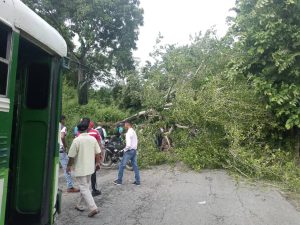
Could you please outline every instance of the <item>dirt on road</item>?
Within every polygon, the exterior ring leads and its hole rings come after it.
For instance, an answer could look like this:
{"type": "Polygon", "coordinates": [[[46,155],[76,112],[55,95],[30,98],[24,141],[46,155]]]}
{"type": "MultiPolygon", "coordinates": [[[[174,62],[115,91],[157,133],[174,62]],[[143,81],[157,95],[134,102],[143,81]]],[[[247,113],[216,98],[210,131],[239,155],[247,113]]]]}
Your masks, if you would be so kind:
{"type": "MultiPolygon", "coordinates": [[[[177,225],[300,225],[300,212],[291,204],[274,188],[264,186],[260,184],[249,184],[245,182],[235,180],[222,170],[204,171],[200,173],[187,170],[182,167],[159,166],[149,170],[141,170],[142,186],[136,186],[131,184],[134,180],[133,172],[127,171],[124,177],[124,184],[120,186],[116,186],[111,182],[116,178],[117,172],[115,169],[109,170],[103,169],[97,174],[98,184],[102,192],[101,196],[95,197],[95,201],[100,210],[100,214],[91,219],[87,217],[88,212],[79,212],[74,209],[79,193],[71,194],[64,192],[63,197],[62,213],[58,216],[57,225],[177,225]]],[[[64,190],[66,190],[64,179],[60,177],[60,187],[64,190]]]]}

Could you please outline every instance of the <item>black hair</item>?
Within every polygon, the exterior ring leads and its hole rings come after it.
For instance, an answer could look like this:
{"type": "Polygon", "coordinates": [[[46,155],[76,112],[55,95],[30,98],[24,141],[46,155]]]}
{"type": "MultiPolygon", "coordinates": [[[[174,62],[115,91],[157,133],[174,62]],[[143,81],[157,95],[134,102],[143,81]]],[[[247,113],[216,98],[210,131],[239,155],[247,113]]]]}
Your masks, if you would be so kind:
{"type": "Polygon", "coordinates": [[[60,119],[60,123],[61,121],[66,119],[65,115],[61,115],[60,119]]]}
{"type": "Polygon", "coordinates": [[[90,119],[88,118],[83,118],[81,122],[77,125],[79,131],[82,132],[86,131],[88,128],[90,123],[90,119]]]}
{"type": "Polygon", "coordinates": [[[90,123],[90,119],[91,118],[86,117],[82,118],[82,121],[80,122],[84,122],[89,124],[90,123]]]}

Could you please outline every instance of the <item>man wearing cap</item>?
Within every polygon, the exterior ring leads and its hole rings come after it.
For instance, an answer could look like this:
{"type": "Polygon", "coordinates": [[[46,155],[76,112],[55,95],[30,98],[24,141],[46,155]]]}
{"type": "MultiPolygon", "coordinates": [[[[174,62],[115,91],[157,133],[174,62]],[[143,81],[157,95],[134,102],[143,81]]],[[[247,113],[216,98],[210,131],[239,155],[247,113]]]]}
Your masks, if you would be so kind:
{"type": "Polygon", "coordinates": [[[82,205],[84,199],[90,211],[88,215],[90,218],[99,213],[98,208],[96,205],[91,193],[89,189],[91,177],[95,170],[95,158],[96,160],[96,168],[100,168],[100,156],[101,150],[98,143],[95,138],[91,137],[87,132],[89,125],[90,121],[88,118],[84,118],[78,126],[78,129],[81,134],[76,138],[73,141],[69,151],[69,161],[68,165],[67,170],[70,174],[71,167],[74,165],[74,170],[75,176],[79,185],[81,195],[78,203],[75,208],[80,211],[84,211],[84,207],[82,205]]]}

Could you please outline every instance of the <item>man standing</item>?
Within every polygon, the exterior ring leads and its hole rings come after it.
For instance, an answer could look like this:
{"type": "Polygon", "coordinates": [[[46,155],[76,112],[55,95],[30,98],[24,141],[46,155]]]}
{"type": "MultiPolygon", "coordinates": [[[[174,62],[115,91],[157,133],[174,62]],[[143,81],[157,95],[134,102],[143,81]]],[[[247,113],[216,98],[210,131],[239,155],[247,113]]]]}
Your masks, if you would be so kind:
{"type": "Polygon", "coordinates": [[[60,158],[60,162],[64,172],[64,176],[67,184],[67,192],[71,193],[78,192],[79,192],[79,189],[74,188],[73,185],[73,181],[71,176],[72,175],[66,172],[68,162],[67,147],[66,141],[67,129],[65,125],[66,116],[62,115],[60,121],[60,149],[59,154],[60,158]]]}
{"type": "Polygon", "coordinates": [[[105,141],[105,140],[107,137],[107,133],[104,127],[102,127],[101,122],[98,122],[98,127],[95,129],[98,131],[101,138],[102,150],[101,148],[102,158],[103,163],[106,157],[105,141]]]}
{"type": "Polygon", "coordinates": [[[132,126],[131,122],[127,121],[125,123],[125,129],[127,130],[126,137],[126,146],[124,150],[124,155],[120,164],[119,169],[118,175],[118,179],[114,181],[114,184],[119,185],[123,184],[122,183],[123,173],[126,165],[129,160],[131,160],[131,161],[135,175],[135,182],[132,184],[139,185],[140,185],[140,178],[139,171],[137,163],[137,151],[138,141],[136,133],[132,127],[132,126]]]}
{"type": "Polygon", "coordinates": [[[101,122],[98,122],[98,127],[94,129],[96,129],[99,133],[101,138],[101,142],[104,146],[105,142],[105,138],[107,137],[107,133],[105,129],[101,124],[101,122]]]}
{"type": "MultiPolygon", "coordinates": [[[[102,153],[102,146],[101,139],[102,139],[98,131],[94,129],[94,123],[95,122],[91,121],[90,122],[88,130],[88,134],[96,139],[100,147],[102,153]]],[[[92,196],[96,196],[101,195],[101,191],[97,190],[96,186],[97,186],[96,172],[98,171],[94,170],[96,171],[92,174],[91,179],[92,192],[92,196]]]]}
{"type": "Polygon", "coordinates": [[[89,189],[91,177],[95,170],[95,157],[96,159],[96,168],[100,169],[100,155],[101,151],[98,143],[95,138],[91,137],[87,132],[89,125],[90,121],[88,118],[84,118],[80,124],[78,125],[78,129],[81,134],[73,140],[71,147],[69,151],[69,161],[67,171],[69,172],[71,171],[71,167],[74,163],[74,170],[77,181],[79,185],[81,195],[78,203],[75,208],[80,211],[84,211],[84,207],[81,205],[84,199],[90,211],[88,215],[90,218],[99,213],[98,208],[96,205],[91,193],[89,189]]]}

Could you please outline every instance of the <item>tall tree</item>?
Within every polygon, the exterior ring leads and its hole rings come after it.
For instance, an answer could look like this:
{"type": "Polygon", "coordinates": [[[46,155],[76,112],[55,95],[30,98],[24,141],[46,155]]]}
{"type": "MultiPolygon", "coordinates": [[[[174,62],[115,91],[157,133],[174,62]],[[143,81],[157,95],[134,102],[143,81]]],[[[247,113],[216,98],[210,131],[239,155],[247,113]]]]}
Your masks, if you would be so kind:
{"type": "Polygon", "coordinates": [[[267,107],[272,110],[278,121],[277,126],[280,129],[288,129],[300,127],[300,0],[237,0],[235,10],[237,14],[231,21],[231,31],[234,37],[237,42],[237,46],[240,50],[240,54],[233,64],[233,70],[238,74],[243,74],[251,78],[254,85],[261,94],[265,96],[267,107]]]}
{"type": "Polygon", "coordinates": [[[52,25],[59,30],[66,40],[69,48],[70,56],[77,61],[78,67],[78,76],[79,104],[87,104],[87,86],[91,84],[96,80],[108,80],[112,71],[119,77],[123,77],[126,71],[134,69],[134,62],[131,50],[136,49],[136,42],[138,38],[138,31],[139,26],[143,25],[143,11],[140,7],[140,0],[39,0],[24,0],[24,2],[32,8],[52,25]]]}

